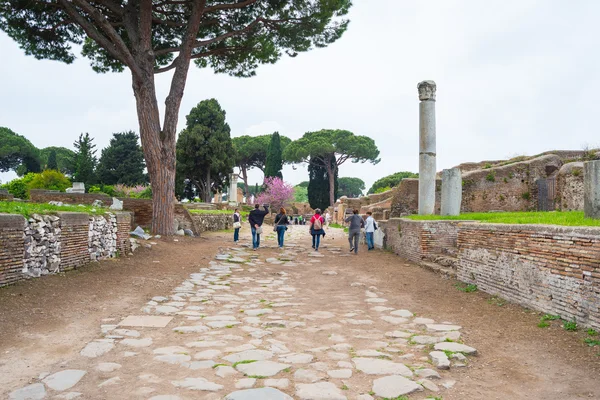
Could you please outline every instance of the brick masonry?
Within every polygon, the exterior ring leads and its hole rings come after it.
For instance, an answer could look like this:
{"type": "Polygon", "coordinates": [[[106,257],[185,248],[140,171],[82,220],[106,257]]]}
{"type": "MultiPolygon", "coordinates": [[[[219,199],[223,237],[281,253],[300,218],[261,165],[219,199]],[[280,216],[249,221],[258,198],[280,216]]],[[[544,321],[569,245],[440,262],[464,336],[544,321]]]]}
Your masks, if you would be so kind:
{"type": "Polygon", "coordinates": [[[228,229],[232,229],[233,224],[233,220],[232,215],[224,214],[197,214],[191,213],[191,216],[194,222],[194,224],[199,234],[206,231],[215,231],[228,229]]]}
{"type": "Polygon", "coordinates": [[[600,329],[600,228],[568,227],[533,225],[513,225],[465,223],[460,225],[458,236],[458,277],[461,281],[477,284],[479,289],[491,294],[497,295],[527,307],[547,313],[559,315],[566,320],[573,320],[582,325],[600,329]]]}
{"type": "MultiPolygon", "coordinates": [[[[18,215],[0,214],[0,286],[11,284],[30,277],[31,276],[23,272],[26,246],[25,239],[25,229],[27,222],[24,217],[18,215]]],[[[58,213],[61,231],[60,240],[60,263],[58,271],[64,271],[79,267],[90,262],[90,216],[84,213],[58,213]]],[[[120,212],[115,214],[117,230],[117,248],[121,253],[130,252],[129,232],[131,225],[131,214],[127,212],[120,212]]]]}
{"type": "Polygon", "coordinates": [[[24,240],[25,218],[20,215],[0,214],[0,286],[13,283],[22,279],[22,271],[24,263],[24,240]]]}
{"type": "Polygon", "coordinates": [[[385,233],[384,246],[404,258],[417,263],[425,259],[428,259],[436,255],[444,254],[450,249],[456,248],[459,221],[414,221],[402,218],[393,218],[389,220],[380,222],[380,224],[385,233]]]}

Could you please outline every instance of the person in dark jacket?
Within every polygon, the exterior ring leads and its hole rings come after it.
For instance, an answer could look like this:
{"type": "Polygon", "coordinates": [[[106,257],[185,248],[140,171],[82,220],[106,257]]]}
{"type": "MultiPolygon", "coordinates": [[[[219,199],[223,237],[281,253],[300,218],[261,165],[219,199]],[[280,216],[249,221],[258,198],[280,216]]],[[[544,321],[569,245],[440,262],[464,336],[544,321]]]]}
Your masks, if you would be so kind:
{"type": "Polygon", "coordinates": [[[268,205],[263,205],[264,210],[262,212],[259,208],[259,204],[255,204],[255,209],[250,212],[248,218],[251,228],[253,245],[253,250],[255,251],[259,248],[260,244],[260,234],[262,231],[262,225],[264,221],[265,216],[269,214],[268,205]]]}
{"type": "Polygon", "coordinates": [[[350,245],[350,252],[354,251],[356,255],[358,251],[358,244],[361,230],[364,226],[364,222],[363,218],[359,215],[359,211],[356,209],[353,210],[353,215],[345,219],[345,223],[350,223],[349,230],[349,238],[348,238],[350,245]]]}
{"type": "Polygon", "coordinates": [[[233,215],[233,219],[234,237],[234,243],[238,243],[239,239],[239,233],[241,226],[241,222],[242,222],[241,218],[241,214],[240,214],[238,209],[236,208],[233,215]]]}
{"type": "Polygon", "coordinates": [[[289,220],[287,216],[285,208],[281,207],[279,214],[277,214],[274,221],[277,234],[279,248],[283,248],[284,244],[284,240],[285,232],[288,229],[287,226],[289,224],[289,220]]]}

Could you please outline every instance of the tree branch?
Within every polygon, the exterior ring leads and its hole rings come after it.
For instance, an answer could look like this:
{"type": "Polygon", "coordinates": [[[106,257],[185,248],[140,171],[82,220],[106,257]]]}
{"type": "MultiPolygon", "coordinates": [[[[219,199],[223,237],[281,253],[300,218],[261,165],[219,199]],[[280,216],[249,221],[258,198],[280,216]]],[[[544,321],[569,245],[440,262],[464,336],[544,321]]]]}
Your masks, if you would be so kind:
{"type": "Polygon", "coordinates": [[[245,0],[247,1],[237,2],[239,3],[222,4],[209,7],[208,6],[205,10],[205,14],[211,13],[215,11],[224,10],[238,9],[243,8],[249,5],[253,4],[257,2],[257,0],[245,0]]]}

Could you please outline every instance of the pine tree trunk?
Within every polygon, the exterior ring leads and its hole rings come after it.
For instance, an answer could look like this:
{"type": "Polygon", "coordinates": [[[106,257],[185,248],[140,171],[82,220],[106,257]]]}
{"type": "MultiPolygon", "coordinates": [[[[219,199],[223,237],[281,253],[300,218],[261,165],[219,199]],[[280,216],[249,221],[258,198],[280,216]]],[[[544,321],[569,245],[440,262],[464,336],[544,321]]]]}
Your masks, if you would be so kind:
{"type": "Polygon", "coordinates": [[[176,162],[175,149],[175,132],[165,132],[161,131],[159,110],[156,98],[153,73],[149,73],[144,81],[136,81],[134,77],[133,88],[136,100],[141,142],[148,169],[153,195],[152,234],[173,235],[174,231],[175,171],[176,162]]]}
{"type": "Polygon", "coordinates": [[[248,180],[247,173],[247,169],[245,166],[241,168],[242,178],[244,182],[245,190],[246,202],[247,202],[250,196],[249,191],[248,180]]]}
{"type": "MultiPolygon", "coordinates": [[[[332,168],[331,161],[328,157],[325,162],[326,162],[326,165],[329,182],[329,198],[330,202],[329,207],[333,207],[335,203],[335,170],[333,166],[332,168]]],[[[323,212],[325,211],[324,209],[323,212]]]]}
{"type": "Polygon", "coordinates": [[[212,195],[211,188],[211,178],[210,167],[207,172],[206,179],[206,190],[205,197],[206,195],[205,202],[210,204],[212,195]]]}

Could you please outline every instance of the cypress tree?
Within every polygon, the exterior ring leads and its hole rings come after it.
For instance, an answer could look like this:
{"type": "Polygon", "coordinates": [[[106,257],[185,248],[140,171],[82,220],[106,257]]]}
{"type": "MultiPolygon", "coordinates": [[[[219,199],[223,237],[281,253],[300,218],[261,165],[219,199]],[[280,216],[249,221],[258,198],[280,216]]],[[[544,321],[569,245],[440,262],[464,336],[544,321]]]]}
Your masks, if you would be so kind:
{"type": "Polygon", "coordinates": [[[95,169],[97,161],[95,154],[96,153],[95,146],[92,142],[93,140],[88,133],[81,134],[78,140],[74,142],[74,146],[76,149],[74,164],[74,168],[73,181],[78,182],[84,182],[87,188],[90,185],[95,183],[95,169]]]}
{"type": "MultiPolygon", "coordinates": [[[[329,207],[330,200],[329,195],[330,191],[329,184],[329,177],[325,166],[317,164],[309,163],[308,168],[309,173],[308,196],[310,207],[314,209],[319,208],[323,210],[329,207]]],[[[337,171],[333,181],[335,186],[334,191],[336,199],[338,194],[338,178],[337,171]]],[[[333,165],[336,161],[335,158],[331,161],[333,165]]]]}
{"type": "Polygon", "coordinates": [[[281,172],[283,164],[281,142],[280,136],[278,132],[274,132],[271,138],[267,151],[266,163],[265,168],[265,178],[272,177],[278,177],[283,179],[282,172],[281,172]]]}
{"type": "Polygon", "coordinates": [[[49,154],[46,169],[51,170],[58,170],[57,159],[57,155],[55,150],[52,150],[49,154]]]}

